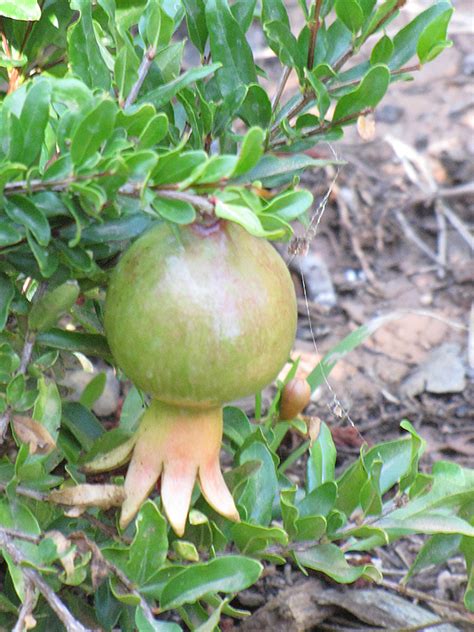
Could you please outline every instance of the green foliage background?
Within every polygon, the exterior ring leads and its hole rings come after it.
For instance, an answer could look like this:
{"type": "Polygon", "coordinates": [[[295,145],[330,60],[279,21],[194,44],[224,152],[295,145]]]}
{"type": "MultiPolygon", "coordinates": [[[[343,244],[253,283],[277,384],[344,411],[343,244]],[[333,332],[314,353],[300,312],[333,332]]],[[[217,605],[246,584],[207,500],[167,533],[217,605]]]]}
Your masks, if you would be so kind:
{"type": "MultiPolygon", "coordinates": [[[[428,474],[417,471],[424,443],[406,420],[403,438],[362,451],[360,457],[345,473],[335,475],[336,453],[329,429],[323,423],[319,435],[281,464],[278,448],[291,427],[308,436],[304,421],[277,422],[278,401],[282,383],[267,416],[254,424],[237,408],[225,409],[225,448],[234,461],[226,477],[243,519],[237,526],[214,514],[196,491],[186,535],[179,540],[168,529],[157,498],[145,502],[135,523],[119,534],[114,510],[90,507],[81,515],[69,515],[48,496],[55,489],[86,482],[80,463],[128,440],[143,409],[144,396],[133,387],[125,400],[118,428],[108,434],[90,409],[105,385],[101,376],[86,388],[79,404],[62,401],[57,382],[71,353],[112,362],[102,326],[102,307],[108,272],[126,245],[157,221],[184,224],[219,217],[239,223],[256,236],[290,241],[294,219],[308,227],[314,202],[311,193],[298,187],[301,172],[328,164],[303,152],[318,143],[340,139],[346,127],[374,110],[393,81],[406,80],[450,44],[445,34],[453,9],[448,1],[435,2],[390,38],[385,31],[405,4],[399,0],[328,0],[299,3],[306,26],[295,35],[283,1],[221,0],[42,0],[0,1],[0,438],[4,440],[0,465],[0,547],[4,561],[0,602],[0,626],[10,630],[23,612],[33,610],[38,629],[178,630],[180,624],[196,631],[215,630],[222,613],[239,619],[247,614],[231,606],[233,596],[257,581],[266,562],[293,564],[322,573],[343,584],[362,577],[379,582],[381,573],[374,565],[352,566],[346,559],[347,552],[369,551],[411,533],[429,535],[408,576],[461,550],[469,569],[465,605],[474,611],[474,472],[442,461],[428,474]],[[246,32],[257,24],[282,67],[282,78],[274,96],[265,90],[265,71],[256,65],[246,32]],[[304,488],[296,487],[284,472],[302,454],[307,452],[307,476],[304,488]],[[183,61],[185,43],[184,30],[202,60],[198,67],[187,67],[183,61]],[[291,69],[297,74],[301,91],[287,100],[284,87],[291,69]],[[50,597],[55,593],[67,614],[50,597]]],[[[351,350],[383,323],[380,319],[350,335],[307,378],[315,389],[342,355],[351,350]]]]}

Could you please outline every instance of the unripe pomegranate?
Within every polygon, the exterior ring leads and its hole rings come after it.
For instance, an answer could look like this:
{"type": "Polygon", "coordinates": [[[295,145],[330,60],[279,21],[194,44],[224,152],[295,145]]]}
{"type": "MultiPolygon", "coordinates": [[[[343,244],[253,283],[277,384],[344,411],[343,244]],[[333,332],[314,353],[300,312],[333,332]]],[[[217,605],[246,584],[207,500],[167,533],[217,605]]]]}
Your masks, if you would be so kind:
{"type": "Polygon", "coordinates": [[[138,239],[122,257],[111,277],[105,308],[105,328],[110,347],[118,364],[136,385],[152,396],[152,402],[141,421],[125,483],[126,499],[122,507],[121,525],[126,527],[160,476],[163,507],[175,532],[182,536],[196,477],[205,498],[215,510],[233,520],[239,519],[233,499],[223,479],[219,463],[219,455],[222,436],[222,404],[256,392],[272,381],[286,361],[295,336],[296,322],[296,301],[293,285],[285,264],[268,242],[252,236],[237,224],[219,221],[210,227],[195,225],[179,227],[161,224],[138,239]]]}

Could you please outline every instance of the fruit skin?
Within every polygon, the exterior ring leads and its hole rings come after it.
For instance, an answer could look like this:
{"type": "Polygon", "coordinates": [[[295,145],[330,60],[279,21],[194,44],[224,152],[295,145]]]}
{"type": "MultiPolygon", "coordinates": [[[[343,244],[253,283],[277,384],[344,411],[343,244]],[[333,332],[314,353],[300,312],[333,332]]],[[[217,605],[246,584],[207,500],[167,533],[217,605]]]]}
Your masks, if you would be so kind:
{"type": "Polygon", "coordinates": [[[156,398],[169,404],[202,407],[212,407],[256,392],[271,382],[287,359],[296,331],[296,297],[289,273],[282,259],[268,242],[252,236],[237,224],[219,221],[210,231],[194,225],[176,228],[164,223],[152,229],[135,242],[123,256],[112,275],[105,306],[105,329],[110,347],[118,364],[136,385],[156,398]]]}
{"type": "Polygon", "coordinates": [[[306,380],[301,378],[294,378],[288,382],[283,389],[280,402],[280,420],[289,420],[293,419],[304,410],[305,407],[309,404],[311,397],[311,390],[310,386],[306,380]]]}

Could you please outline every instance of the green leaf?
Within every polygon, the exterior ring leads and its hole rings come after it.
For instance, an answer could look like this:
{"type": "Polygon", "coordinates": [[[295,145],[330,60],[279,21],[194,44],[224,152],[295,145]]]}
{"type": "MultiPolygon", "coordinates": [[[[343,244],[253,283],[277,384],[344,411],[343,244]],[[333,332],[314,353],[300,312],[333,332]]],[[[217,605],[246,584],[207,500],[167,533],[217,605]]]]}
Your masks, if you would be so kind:
{"type": "Polygon", "coordinates": [[[161,141],[167,135],[169,125],[167,116],[163,113],[159,113],[151,118],[142,131],[139,137],[138,150],[151,148],[161,141]]]}
{"type": "Polygon", "coordinates": [[[115,59],[114,72],[114,76],[115,82],[119,90],[119,95],[122,102],[127,97],[137,79],[140,62],[132,44],[126,38],[123,45],[115,59]]]}
{"type": "Polygon", "coordinates": [[[63,424],[85,450],[90,450],[94,444],[104,433],[104,428],[93,414],[85,407],[81,404],[76,402],[71,402],[64,405],[62,418],[63,424]]]}
{"type": "Polygon", "coordinates": [[[319,118],[319,122],[323,121],[331,103],[331,99],[328,91],[323,82],[319,79],[317,75],[319,71],[318,68],[306,72],[306,77],[317,98],[317,103],[319,118]]]}
{"type": "Polygon", "coordinates": [[[392,55],[394,50],[394,46],[392,40],[387,35],[383,35],[381,39],[377,43],[374,47],[371,53],[370,61],[372,65],[379,64],[388,64],[392,55]]]}
{"type": "Polygon", "coordinates": [[[237,546],[241,553],[250,555],[263,551],[269,544],[279,544],[285,547],[288,543],[288,536],[286,532],[279,527],[265,527],[260,525],[256,525],[244,522],[240,522],[232,527],[232,536],[237,546]]]}
{"type": "Polygon", "coordinates": [[[266,129],[270,123],[272,116],[272,106],[266,90],[257,84],[251,84],[248,88],[247,92],[242,104],[238,110],[238,116],[249,126],[258,126],[266,129]]]}
{"type": "Polygon", "coordinates": [[[422,32],[419,38],[417,48],[417,54],[421,64],[431,61],[446,48],[452,46],[452,41],[446,39],[447,31],[449,22],[453,13],[454,9],[449,9],[436,17],[422,32]]]}
{"type": "Polygon", "coordinates": [[[99,374],[95,375],[85,387],[80,397],[80,403],[87,408],[91,409],[96,401],[99,399],[103,392],[105,387],[107,377],[105,372],[100,372],[99,374]]]}
{"type": "Polygon", "coordinates": [[[174,223],[183,225],[193,223],[196,217],[196,212],[193,206],[188,202],[181,200],[163,198],[158,195],[152,202],[153,207],[162,218],[174,223]]]}
{"type": "Polygon", "coordinates": [[[454,557],[459,550],[462,537],[460,534],[435,534],[427,540],[419,551],[415,560],[403,580],[404,584],[414,575],[426,568],[432,565],[439,565],[454,557]]]}
{"type": "Polygon", "coordinates": [[[290,157],[284,157],[280,158],[272,155],[264,155],[257,165],[257,166],[239,178],[237,182],[252,182],[258,180],[265,180],[269,178],[286,174],[291,178],[296,174],[306,169],[313,167],[322,167],[334,163],[330,161],[315,159],[302,154],[295,154],[290,157]]]}
{"type": "Polygon", "coordinates": [[[23,239],[24,235],[14,225],[7,220],[0,219],[0,247],[11,245],[17,243],[23,239]]]}
{"type": "Polygon", "coordinates": [[[15,294],[15,288],[13,284],[7,276],[0,272],[0,333],[4,328],[8,318],[10,306],[15,294]]]}
{"type": "Polygon", "coordinates": [[[330,429],[324,422],[321,422],[320,430],[317,438],[310,448],[307,463],[307,482],[306,480],[307,491],[310,492],[316,489],[326,482],[334,481],[336,459],[337,455],[336,450],[330,429]]]}
{"type": "Polygon", "coordinates": [[[340,98],[336,106],[333,118],[333,123],[354,115],[367,108],[375,108],[387,91],[390,81],[390,72],[387,66],[381,65],[376,65],[371,68],[364,77],[356,90],[347,94],[340,98]]]}
{"type": "Polygon", "coordinates": [[[154,105],[157,109],[162,107],[169,103],[183,88],[204,78],[213,73],[221,67],[221,63],[213,63],[206,66],[191,68],[175,79],[170,82],[151,91],[144,97],[140,100],[154,105]]]}
{"type": "Polygon", "coordinates": [[[101,102],[80,121],[72,137],[71,144],[71,158],[76,166],[88,160],[110,136],[114,127],[117,108],[113,101],[106,99],[101,102]]]}
{"type": "Polygon", "coordinates": [[[231,175],[235,177],[247,172],[256,166],[263,154],[263,144],[265,139],[265,135],[262,129],[258,127],[252,127],[247,132],[242,142],[237,163],[231,175]]]}
{"type": "Polygon", "coordinates": [[[16,148],[13,146],[11,155],[13,160],[17,160],[29,166],[36,161],[41,151],[47,125],[49,118],[49,112],[51,96],[51,83],[46,79],[40,78],[29,88],[20,116],[20,123],[22,131],[22,144],[16,148]]]}
{"type": "Polygon", "coordinates": [[[204,0],[183,0],[183,3],[186,10],[186,21],[190,38],[193,44],[194,44],[201,54],[204,54],[206,44],[208,37],[208,31],[206,21],[205,4],[204,0]]]}
{"type": "Polygon", "coordinates": [[[27,21],[36,21],[40,19],[41,15],[41,10],[36,0],[0,0],[0,15],[16,20],[27,21]]]}
{"type": "Polygon", "coordinates": [[[240,205],[229,204],[218,200],[215,207],[215,213],[217,217],[235,222],[243,227],[251,234],[258,237],[274,238],[278,238],[284,234],[283,231],[267,231],[263,228],[259,219],[252,210],[240,205]]]}
{"type": "Polygon", "coordinates": [[[281,61],[283,65],[295,68],[301,78],[305,61],[300,48],[296,39],[292,33],[290,28],[283,22],[279,20],[264,22],[263,26],[265,35],[269,45],[281,61]]]}
{"type": "Polygon", "coordinates": [[[166,621],[154,620],[153,623],[149,620],[143,611],[142,606],[137,606],[135,613],[135,622],[138,632],[182,632],[182,628],[176,623],[166,621]]]}
{"type": "Polygon", "coordinates": [[[254,584],[260,576],[263,569],[262,565],[257,561],[243,556],[230,555],[217,558],[207,563],[196,564],[183,570],[172,578],[163,589],[160,602],[163,609],[175,608],[186,603],[193,603],[207,594],[216,592],[233,593],[243,590],[254,584]]]}
{"type": "Polygon", "coordinates": [[[230,10],[228,4],[225,0],[209,0],[205,3],[206,21],[209,33],[211,54],[214,62],[220,62],[222,67],[217,74],[217,77],[222,94],[224,95],[234,91],[237,84],[249,85],[257,82],[257,75],[251,49],[239,24],[235,19],[230,10]]]}
{"type": "Polygon", "coordinates": [[[153,582],[153,578],[165,562],[168,550],[167,522],[152,500],[147,500],[142,506],[136,520],[136,533],[128,552],[127,575],[139,586],[153,582]]]}
{"type": "Polygon", "coordinates": [[[474,538],[464,536],[461,541],[461,545],[460,547],[461,551],[464,555],[466,563],[468,580],[464,598],[464,603],[467,610],[474,613],[474,538]]]}
{"type": "Polygon", "coordinates": [[[83,80],[86,85],[93,89],[101,88],[106,91],[110,89],[111,81],[110,72],[102,56],[100,48],[96,38],[92,17],[92,3],[88,0],[72,0],[70,7],[80,11],[80,19],[75,22],[69,30],[68,43],[68,56],[72,71],[77,76],[83,80]]]}
{"type": "Polygon", "coordinates": [[[79,287],[77,281],[66,281],[65,283],[47,292],[34,303],[30,311],[28,319],[29,325],[32,330],[41,331],[47,330],[57,323],[58,319],[65,313],[69,311],[76,301],[79,295],[79,287]]]}
{"type": "Polygon", "coordinates": [[[100,357],[110,359],[111,355],[108,345],[104,336],[96,334],[90,334],[68,331],[54,328],[48,331],[38,334],[36,339],[38,343],[57,349],[73,352],[80,352],[86,355],[100,357]]]}
{"type": "Polygon", "coordinates": [[[357,33],[360,29],[364,21],[364,13],[358,0],[336,0],[335,6],[335,10],[338,17],[353,34],[357,33]]]}
{"type": "Polygon", "coordinates": [[[239,466],[251,461],[261,462],[261,467],[245,480],[242,491],[237,499],[238,505],[243,507],[246,512],[246,520],[265,526],[270,523],[272,516],[272,507],[278,491],[278,482],[273,457],[266,445],[257,436],[246,439],[250,444],[244,446],[238,460],[239,466]]]}
{"type": "Polygon", "coordinates": [[[33,419],[45,426],[52,438],[56,441],[58,436],[61,420],[62,409],[61,400],[57,386],[55,382],[48,381],[43,377],[38,382],[39,394],[34,406],[33,415],[33,419]]]}
{"type": "MultiPolygon", "coordinates": [[[[55,250],[43,248],[36,240],[28,230],[27,232],[27,239],[28,245],[36,260],[41,275],[45,278],[51,277],[57,270],[59,264],[59,260],[55,250]]],[[[30,273],[35,277],[37,276],[36,269],[30,273]]]]}
{"type": "Polygon", "coordinates": [[[263,209],[263,213],[267,214],[267,213],[275,215],[288,222],[292,221],[307,211],[311,206],[313,202],[313,195],[308,191],[301,190],[299,191],[291,191],[278,196],[273,200],[263,209]]]}
{"type": "Polygon", "coordinates": [[[50,240],[51,234],[50,227],[48,221],[44,215],[29,198],[21,195],[10,195],[5,202],[5,210],[9,218],[13,221],[22,225],[32,233],[37,241],[42,246],[47,246],[50,240]]]}
{"type": "Polygon", "coordinates": [[[389,65],[390,69],[399,69],[416,54],[419,38],[427,26],[440,15],[452,9],[451,2],[441,1],[436,3],[418,15],[406,26],[397,33],[393,39],[394,49],[389,65]]]}
{"type": "Polygon", "coordinates": [[[302,552],[297,552],[294,554],[297,562],[305,567],[325,574],[339,583],[346,584],[355,582],[358,578],[363,578],[377,582],[382,580],[382,576],[376,567],[372,565],[366,565],[354,567],[349,565],[339,547],[333,544],[321,544],[302,552]]]}

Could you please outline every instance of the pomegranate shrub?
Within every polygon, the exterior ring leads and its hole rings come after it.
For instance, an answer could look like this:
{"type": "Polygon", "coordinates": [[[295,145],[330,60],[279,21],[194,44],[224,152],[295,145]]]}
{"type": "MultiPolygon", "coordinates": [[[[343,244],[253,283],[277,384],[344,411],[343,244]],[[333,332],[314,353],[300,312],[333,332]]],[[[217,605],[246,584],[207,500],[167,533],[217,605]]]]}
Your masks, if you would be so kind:
{"type": "Polygon", "coordinates": [[[444,461],[418,472],[424,442],[407,420],[398,439],[367,448],[342,472],[338,470],[327,409],[305,410],[313,391],[324,387],[335,363],[391,317],[382,316],[348,335],[305,377],[291,349],[296,331],[296,297],[287,268],[268,240],[289,242],[291,253],[303,251],[326,203],[300,186],[301,173],[335,164],[332,144],[355,122],[362,131],[392,82],[409,79],[451,43],[446,34],[453,8],[447,0],[408,4],[403,0],[228,1],[224,0],[0,0],[0,629],[166,631],[218,629],[221,616],[238,620],[251,614],[241,609],[240,592],[257,583],[265,569],[289,564],[345,584],[381,580],[379,549],[408,534],[425,534],[426,540],[405,579],[451,555],[464,556],[467,571],[464,604],[474,610],[473,471],[444,461]],[[120,379],[120,401],[100,397],[114,374],[120,379]],[[76,375],[91,378],[75,400],[66,385],[76,375]],[[254,419],[249,419],[234,401],[255,394],[254,419]],[[255,41],[274,53],[272,61],[257,53],[255,41]],[[270,385],[271,402],[263,407],[261,390],[270,385]]]}

